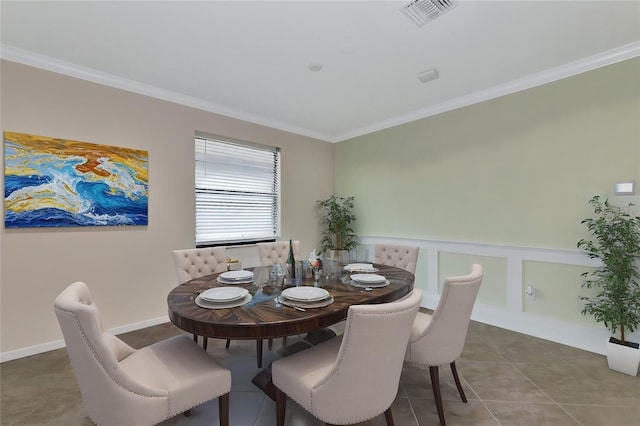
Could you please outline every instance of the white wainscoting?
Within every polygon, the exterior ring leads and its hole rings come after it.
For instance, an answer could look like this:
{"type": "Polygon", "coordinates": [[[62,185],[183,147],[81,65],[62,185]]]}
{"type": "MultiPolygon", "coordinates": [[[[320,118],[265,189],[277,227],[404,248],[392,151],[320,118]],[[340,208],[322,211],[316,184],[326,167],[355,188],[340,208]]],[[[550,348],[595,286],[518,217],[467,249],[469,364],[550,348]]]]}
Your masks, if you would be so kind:
{"type": "MultiPolygon", "coordinates": [[[[553,318],[530,314],[523,312],[522,277],[522,265],[524,261],[535,261],[592,267],[599,265],[587,257],[584,253],[577,250],[569,250],[499,245],[481,243],[418,239],[411,239],[364,235],[359,237],[360,244],[359,255],[363,257],[363,249],[367,250],[366,259],[373,260],[373,246],[377,243],[382,243],[419,246],[423,250],[427,250],[427,259],[419,258],[419,263],[426,262],[427,274],[426,288],[424,292],[422,306],[433,310],[439,301],[438,284],[438,257],[440,252],[503,258],[507,260],[507,309],[476,303],[471,319],[484,323],[601,354],[605,353],[609,332],[602,326],[587,327],[553,318]]],[[[0,363],[64,347],[63,339],[0,353],[0,363]]],[[[255,246],[241,246],[227,249],[229,255],[242,261],[244,267],[258,266],[260,263],[255,246]]],[[[118,327],[108,330],[114,334],[120,334],[168,322],[168,317],[164,316],[118,327]]],[[[629,340],[640,341],[640,330],[630,335],[629,340]]]]}
{"type": "MultiPolygon", "coordinates": [[[[415,239],[364,235],[359,237],[361,249],[366,248],[368,261],[373,259],[373,246],[378,243],[419,246],[421,250],[427,250],[427,258],[419,258],[419,264],[426,262],[427,277],[426,288],[423,292],[423,307],[434,309],[437,305],[439,298],[438,287],[439,281],[438,261],[440,252],[501,258],[507,259],[507,308],[502,308],[476,302],[472,315],[473,320],[506,329],[564,344],[599,354],[605,354],[606,346],[610,333],[603,325],[585,326],[554,318],[523,312],[523,261],[533,261],[590,267],[598,267],[599,263],[587,257],[584,252],[577,250],[554,249],[500,245],[469,242],[415,239]]],[[[640,340],[640,330],[630,335],[629,339],[636,342],[640,340]]]]}

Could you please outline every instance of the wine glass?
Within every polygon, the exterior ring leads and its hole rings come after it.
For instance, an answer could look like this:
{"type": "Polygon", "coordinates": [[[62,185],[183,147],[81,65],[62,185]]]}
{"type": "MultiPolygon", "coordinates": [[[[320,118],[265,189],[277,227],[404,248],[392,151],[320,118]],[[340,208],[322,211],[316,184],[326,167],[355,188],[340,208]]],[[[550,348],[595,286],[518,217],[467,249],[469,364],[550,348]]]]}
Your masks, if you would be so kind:
{"type": "Polygon", "coordinates": [[[276,284],[278,286],[282,286],[283,284],[284,279],[286,275],[286,265],[280,264],[275,264],[273,268],[275,269],[277,279],[276,284]]]}

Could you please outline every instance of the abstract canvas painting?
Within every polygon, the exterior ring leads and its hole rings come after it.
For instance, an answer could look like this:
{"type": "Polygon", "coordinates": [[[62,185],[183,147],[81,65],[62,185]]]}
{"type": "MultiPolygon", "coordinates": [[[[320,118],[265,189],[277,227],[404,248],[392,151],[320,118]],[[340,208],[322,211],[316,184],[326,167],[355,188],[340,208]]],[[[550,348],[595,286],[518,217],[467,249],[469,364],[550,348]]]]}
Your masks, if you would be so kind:
{"type": "Polygon", "coordinates": [[[148,225],[148,151],[11,132],[4,132],[5,180],[5,228],[91,226],[148,225]]]}

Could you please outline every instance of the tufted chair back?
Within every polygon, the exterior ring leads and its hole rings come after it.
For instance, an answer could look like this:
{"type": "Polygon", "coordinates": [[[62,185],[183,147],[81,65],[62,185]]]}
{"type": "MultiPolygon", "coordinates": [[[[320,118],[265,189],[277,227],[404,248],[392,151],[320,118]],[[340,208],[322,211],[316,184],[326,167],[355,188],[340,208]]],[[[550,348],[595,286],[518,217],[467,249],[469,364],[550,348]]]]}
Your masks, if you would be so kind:
{"type": "Polygon", "coordinates": [[[54,301],[54,308],[67,348],[72,367],[75,374],[86,410],[93,421],[101,425],[146,425],[158,423],[207,400],[229,392],[231,380],[230,372],[219,365],[186,336],[177,336],[139,350],[134,349],[115,336],[104,331],[98,309],[91,296],[85,282],[75,282],[60,293],[54,301]],[[188,368],[181,369],[181,378],[175,378],[171,370],[184,363],[189,364],[188,368]]]}
{"type": "Polygon", "coordinates": [[[272,363],[273,382],[279,392],[286,394],[316,417],[329,424],[351,424],[368,420],[389,410],[397,394],[406,346],[422,296],[420,289],[415,289],[407,296],[392,303],[350,306],[343,335],[272,363]]]}
{"type": "Polygon", "coordinates": [[[406,270],[414,275],[416,269],[419,250],[419,246],[406,246],[383,244],[376,244],[374,252],[374,263],[401,268],[406,270]]]}
{"type": "Polygon", "coordinates": [[[457,359],[462,353],[472,312],[483,277],[483,267],[478,264],[473,264],[469,275],[446,278],[439,302],[432,316],[422,313],[418,314],[406,355],[406,360],[412,363],[433,366],[451,363],[457,359]]]}
{"type": "Polygon", "coordinates": [[[226,252],[225,247],[209,247],[205,248],[200,248],[177,250],[172,251],[179,285],[192,279],[215,273],[227,271],[226,252]]]}
{"type": "MultiPolygon", "coordinates": [[[[257,243],[259,257],[262,266],[270,266],[275,264],[284,263],[287,261],[289,250],[289,241],[283,240],[278,241],[263,243],[257,243]]],[[[300,260],[300,241],[292,241],[293,249],[296,260],[300,260]]]]}
{"type": "Polygon", "coordinates": [[[441,426],[446,426],[445,417],[440,388],[439,367],[449,363],[454,380],[462,401],[466,403],[467,399],[458,374],[455,361],[462,353],[470,320],[471,313],[483,278],[483,267],[478,264],[473,264],[470,273],[464,276],[446,278],[439,302],[432,316],[421,311],[416,315],[405,357],[405,361],[423,367],[429,368],[436,406],[441,426]]]}

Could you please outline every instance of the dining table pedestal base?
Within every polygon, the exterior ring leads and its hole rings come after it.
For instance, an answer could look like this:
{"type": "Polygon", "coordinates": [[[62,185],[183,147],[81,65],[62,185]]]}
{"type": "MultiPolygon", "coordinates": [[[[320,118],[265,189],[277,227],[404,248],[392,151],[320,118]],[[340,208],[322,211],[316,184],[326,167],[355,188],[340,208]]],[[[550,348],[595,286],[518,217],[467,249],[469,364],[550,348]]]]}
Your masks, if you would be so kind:
{"type": "Polygon", "coordinates": [[[272,400],[275,401],[276,395],[275,387],[272,381],[271,364],[268,367],[262,370],[252,379],[252,383],[261,390],[272,400]]]}

